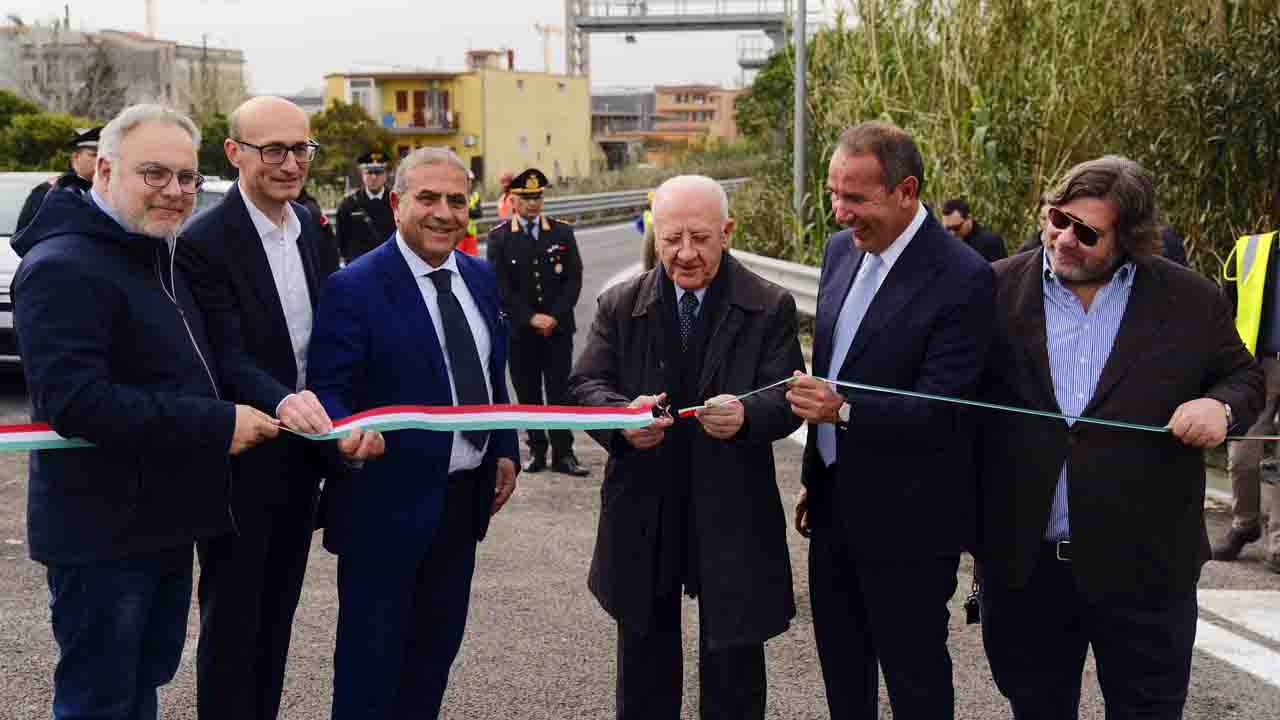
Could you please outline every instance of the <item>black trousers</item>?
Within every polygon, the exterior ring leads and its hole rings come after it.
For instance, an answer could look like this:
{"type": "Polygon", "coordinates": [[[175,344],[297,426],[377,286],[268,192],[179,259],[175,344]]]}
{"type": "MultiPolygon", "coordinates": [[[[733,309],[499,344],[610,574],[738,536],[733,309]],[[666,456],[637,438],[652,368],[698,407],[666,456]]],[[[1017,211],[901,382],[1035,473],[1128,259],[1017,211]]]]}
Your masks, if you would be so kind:
{"type": "Polygon", "coordinates": [[[1107,720],[1137,719],[1154,720],[1181,718],[1186,699],[1198,612],[1194,586],[1154,608],[1090,603],[1078,594],[1070,564],[1056,559],[1052,545],[1046,544],[1028,585],[1019,589],[1006,587],[984,575],[981,595],[983,639],[995,682],[1010,703],[1016,720],[1074,720],[1078,715],[1082,671],[1090,644],[1093,649],[1107,720]]]}
{"type": "Polygon", "coordinates": [[[825,481],[810,488],[811,534],[809,556],[810,599],[816,643],[832,720],[878,720],[879,669],[883,670],[894,720],[943,720],[955,717],[952,665],[947,646],[949,614],[947,603],[955,591],[959,556],[873,561],[857,555],[849,545],[833,482],[825,481]]]}
{"type": "MultiPolygon", "coordinates": [[[[683,693],[683,671],[680,594],[675,593],[655,600],[649,631],[643,634],[630,633],[621,623],[618,627],[618,648],[616,701],[618,720],[679,720],[683,693]]],[[[704,624],[700,622],[699,646],[700,717],[706,720],[760,720],[764,718],[766,693],[765,657],[762,643],[713,651],[707,651],[704,624]]]]}
{"type": "MultiPolygon", "coordinates": [[[[201,626],[197,654],[197,708],[201,720],[232,718],[251,720],[275,720],[278,714],[293,620],[304,578],[314,526],[317,482],[293,482],[287,504],[271,507],[247,507],[248,503],[235,504],[237,531],[197,544],[201,571],[198,591],[201,626]]],[[[240,482],[284,482],[285,478],[252,478],[240,482]]]]}
{"type": "MultiPolygon", "coordinates": [[[[511,337],[509,359],[512,381],[518,400],[521,404],[536,405],[544,404],[543,388],[545,383],[545,404],[554,405],[565,404],[573,351],[571,334],[559,331],[548,338],[527,330],[514,332],[511,337]]],[[[553,462],[573,455],[573,433],[568,430],[550,430],[550,437],[553,462]]],[[[525,432],[532,457],[546,457],[549,432],[539,429],[525,432]]]]}

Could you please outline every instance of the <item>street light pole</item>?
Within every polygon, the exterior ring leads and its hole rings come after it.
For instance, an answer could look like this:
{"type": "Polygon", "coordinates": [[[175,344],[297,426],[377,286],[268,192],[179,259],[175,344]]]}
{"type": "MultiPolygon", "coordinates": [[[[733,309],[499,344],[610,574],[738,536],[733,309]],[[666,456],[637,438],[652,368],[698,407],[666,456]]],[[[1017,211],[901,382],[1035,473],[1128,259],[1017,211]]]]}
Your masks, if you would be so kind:
{"type": "Polygon", "coordinates": [[[794,208],[798,220],[803,221],[804,215],[804,201],[807,182],[805,142],[807,133],[807,114],[806,110],[807,86],[806,0],[797,0],[793,39],[796,48],[795,79],[793,160],[794,208]]]}

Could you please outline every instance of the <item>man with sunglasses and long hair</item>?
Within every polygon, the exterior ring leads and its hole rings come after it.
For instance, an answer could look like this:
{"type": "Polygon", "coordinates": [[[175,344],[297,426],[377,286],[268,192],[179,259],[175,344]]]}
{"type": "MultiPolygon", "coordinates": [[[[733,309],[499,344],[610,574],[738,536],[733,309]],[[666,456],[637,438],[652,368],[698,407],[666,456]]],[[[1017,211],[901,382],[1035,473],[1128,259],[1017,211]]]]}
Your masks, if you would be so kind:
{"type": "Polygon", "coordinates": [[[1157,430],[1147,431],[994,410],[982,412],[977,448],[981,517],[978,551],[984,644],[996,684],[1011,703],[1014,718],[1075,718],[1078,713],[1082,669],[1092,646],[1108,718],[1180,718],[1186,698],[1197,618],[1196,583],[1210,552],[1203,516],[1205,480],[1202,451],[1249,426],[1262,406],[1262,374],[1233,327],[1229,303],[1209,280],[1157,255],[1153,182],[1142,166],[1121,156],[1108,156],[1076,165],[1044,198],[1046,209],[1041,251],[1020,253],[996,264],[997,307],[995,340],[979,387],[981,401],[1071,416],[1143,424],[1157,430]]]}
{"type": "MultiPolygon", "coordinates": [[[[221,394],[279,418],[291,430],[326,433],[333,426],[323,406],[307,386],[307,355],[315,306],[324,276],[319,267],[320,230],[297,199],[319,146],[310,138],[308,117],[295,103],[266,95],[248,100],[231,114],[223,151],[240,176],[220,204],[199,216],[184,233],[177,262],[186,271],[208,327],[217,364],[223,369],[221,394]]],[[[300,595],[311,542],[321,477],[325,475],[328,447],[290,435],[238,457],[232,464],[231,506],[236,530],[198,544],[202,573],[199,585],[201,629],[197,658],[197,704],[199,716],[206,719],[274,720],[278,714],[293,617],[300,595]]],[[[374,432],[339,440],[339,449],[356,460],[379,453],[382,439],[374,432]]]]}

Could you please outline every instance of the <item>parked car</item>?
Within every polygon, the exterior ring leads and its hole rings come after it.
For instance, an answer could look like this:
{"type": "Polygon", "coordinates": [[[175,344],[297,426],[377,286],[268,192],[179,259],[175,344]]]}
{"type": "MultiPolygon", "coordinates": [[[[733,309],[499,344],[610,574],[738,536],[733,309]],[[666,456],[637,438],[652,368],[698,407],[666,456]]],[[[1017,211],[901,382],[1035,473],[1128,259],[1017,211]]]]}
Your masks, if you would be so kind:
{"type": "Polygon", "coordinates": [[[56,173],[46,172],[0,172],[0,364],[11,365],[20,363],[13,323],[13,308],[10,290],[20,259],[10,246],[10,239],[15,234],[18,217],[32,189],[41,183],[56,177],[56,173]]]}
{"type": "Polygon", "coordinates": [[[192,214],[192,219],[198,215],[221,202],[224,197],[233,185],[235,181],[218,178],[207,178],[197,198],[196,205],[192,214]]]}

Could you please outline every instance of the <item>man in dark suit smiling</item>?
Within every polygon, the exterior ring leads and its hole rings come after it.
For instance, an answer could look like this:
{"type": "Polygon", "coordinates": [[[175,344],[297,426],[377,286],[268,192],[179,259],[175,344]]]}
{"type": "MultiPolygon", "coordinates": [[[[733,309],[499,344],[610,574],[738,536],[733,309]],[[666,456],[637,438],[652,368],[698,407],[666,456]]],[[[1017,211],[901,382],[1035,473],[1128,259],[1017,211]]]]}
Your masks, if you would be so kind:
{"type": "MultiPolygon", "coordinates": [[[[800,375],[787,394],[795,413],[810,423],[802,479],[806,487],[795,518],[802,533],[810,533],[810,594],[816,638],[832,719],[877,717],[878,665],[883,669],[893,714],[897,720],[953,717],[951,663],[946,645],[949,599],[954,592],[960,551],[975,540],[976,496],[971,473],[971,433],[954,405],[896,395],[839,391],[814,377],[800,375]]],[[[820,282],[813,362],[815,376],[949,396],[973,395],[988,347],[993,313],[993,273],[983,257],[945,230],[919,200],[924,179],[923,161],[910,135],[889,123],[867,122],[845,131],[830,162],[828,186],[836,219],[848,228],[828,240],[820,282]]]]}

